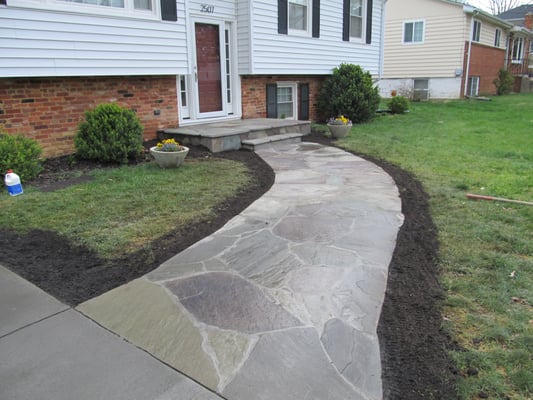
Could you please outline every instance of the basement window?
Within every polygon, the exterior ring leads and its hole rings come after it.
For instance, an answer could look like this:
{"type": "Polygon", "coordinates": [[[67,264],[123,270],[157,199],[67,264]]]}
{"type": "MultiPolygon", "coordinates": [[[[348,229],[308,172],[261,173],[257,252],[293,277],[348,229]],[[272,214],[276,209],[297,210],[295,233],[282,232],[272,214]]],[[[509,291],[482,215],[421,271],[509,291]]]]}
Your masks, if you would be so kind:
{"type": "Polygon", "coordinates": [[[473,76],[468,78],[467,93],[467,95],[473,97],[477,97],[479,92],[479,76],[473,76]]]}
{"type": "Polygon", "coordinates": [[[278,118],[285,119],[295,119],[297,114],[296,107],[296,84],[279,83],[277,86],[277,112],[278,118]]]}

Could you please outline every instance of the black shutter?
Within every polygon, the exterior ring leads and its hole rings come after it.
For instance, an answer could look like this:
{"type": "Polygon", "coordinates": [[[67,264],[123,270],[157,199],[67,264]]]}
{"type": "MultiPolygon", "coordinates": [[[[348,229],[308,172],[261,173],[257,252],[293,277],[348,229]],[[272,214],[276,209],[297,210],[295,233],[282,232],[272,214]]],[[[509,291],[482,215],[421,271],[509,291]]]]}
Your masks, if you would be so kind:
{"type": "Polygon", "coordinates": [[[278,0],[278,33],[283,34],[287,34],[288,32],[288,5],[287,0],[278,0]]]}
{"type": "Polygon", "coordinates": [[[275,84],[267,84],[266,86],[267,108],[267,118],[277,118],[277,85],[275,84]]]}
{"type": "Polygon", "coordinates": [[[320,0],[313,0],[312,8],[312,37],[315,38],[319,38],[320,36],[320,0]]]}
{"type": "Polygon", "coordinates": [[[345,41],[349,41],[350,39],[350,0],[343,0],[343,25],[342,40],[345,41]]]}
{"type": "Polygon", "coordinates": [[[373,6],[373,0],[367,0],[367,10],[366,31],[366,42],[367,44],[371,44],[372,38],[372,26],[373,6]]]}
{"type": "Polygon", "coordinates": [[[298,119],[301,120],[309,120],[309,85],[310,84],[306,83],[304,84],[300,84],[300,94],[299,111],[299,115],[298,119]]]}
{"type": "Polygon", "coordinates": [[[7,1],[5,0],[0,0],[0,5],[7,5],[7,1]]]}
{"type": "Polygon", "coordinates": [[[161,0],[161,12],[162,20],[169,21],[177,21],[177,13],[176,0],[161,0]]]}

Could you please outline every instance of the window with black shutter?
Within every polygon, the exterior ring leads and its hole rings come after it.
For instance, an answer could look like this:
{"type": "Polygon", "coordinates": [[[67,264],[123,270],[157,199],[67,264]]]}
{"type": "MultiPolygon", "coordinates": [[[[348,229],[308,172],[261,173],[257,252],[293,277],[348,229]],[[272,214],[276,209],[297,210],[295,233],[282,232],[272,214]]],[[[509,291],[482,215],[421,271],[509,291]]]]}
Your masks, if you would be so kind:
{"type": "Polygon", "coordinates": [[[287,34],[288,32],[288,5],[287,0],[278,0],[278,33],[283,34],[287,34]]]}
{"type": "Polygon", "coordinates": [[[298,119],[301,120],[309,120],[309,84],[305,83],[299,85],[300,90],[299,103],[299,114],[298,119]]]}
{"type": "Polygon", "coordinates": [[[177,11],[176,0],[161,0],[161,14],[162,20],[167,21],[177,21],[177,11]]]}
{"type": "Polygon", "coordinates": [[[364,36],[366,44],[371,44],[372,34],[372,26],[373,4],[373,0],[343,0],[343,24],[342,37],[343,41],[350,41],[351,38],[362,40],[364,36]],[[363,26],[366,26],[366,30],[363,33],[363,26]],[[366,11],[366,15],[363,14],[365,9],[366,11]]]}
{"type": "Polygon", "coordinates": [[[373,0],[367,0],[366,27],[366,42],[367,44],[371,44],[372,38],[372,27],[373,7],[373,0]]]}
{"type": "Polygon", "coordinates": [[[321,37],[320,36],[320,0],[313,0],[312,17],[312,37],[317,38],[321,37]]]}
{"type": "Polygon", "coordinates": [[[292,0],[278,0],[278,33],[283,34],[288,34],[290,29],[309,32],[308,22],[308,8],[311,7],[311,33],[312,37],[316,38],[320,37],[320,0],[290,1],[292,0]]]}
{"type": "Polygon", "coordinates": [[[267,84],[266,87],[266,94],[267,100],[266,98],[267,106],[267,118],[277,118],[277,85],[275,84],[267,84]]]}

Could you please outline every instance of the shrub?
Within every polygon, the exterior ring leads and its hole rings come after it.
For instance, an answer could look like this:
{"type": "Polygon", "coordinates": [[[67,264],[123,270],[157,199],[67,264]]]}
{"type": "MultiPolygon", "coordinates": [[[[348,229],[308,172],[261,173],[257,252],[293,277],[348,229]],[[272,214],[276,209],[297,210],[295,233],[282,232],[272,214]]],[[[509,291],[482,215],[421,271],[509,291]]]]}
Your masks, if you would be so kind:
{"type": "Polygon", "coordinates": [[[403,113],[409,109],[409,102],[407,98],[403,96],[393,96],[388,102],[388,106],[391,113],[395,114],[399,114],[403,113]]]}
{"type": "Polygon", "coordinates": [[[360,66],[352,64],[343,64],[333,70],[333,74],[326,79],[319,94],[318,102],[320,117],[324,121],[332,117],[343,115],[347,117],[355,123],[365,122],[373,118],[378,108],[380,100],[378,92],[378,88],[373,85],[372,78],[369,72],[364,72],[360,66]]]}
{"type": "Polygon", "coordinates": [[[511,93],[514,83],[514,77],[509,71],[504,69],[499,69],[498,76],[493,82],[496,87],[498,95],[502,95],[511,93]]]}
{"type": "Polygon", "coordinates": [[[12,169],[20,177],[22,181],[30,180],[36,177],[42,169],[41,163],[39,159],[42,152],[42,148],[36,140],[25,137],[21,135],[9,135],[0,133],[0,173],[4,174],[8,169],[12,169]]]}
{"type": "Polygon", "coordinates": [[[86,121],[80,123],[78,132],[74,140],[77,156],[83,159],[92,159],[104,162],[115,162],[124,164],[138,156],[142,151],[142,140],[143,128],[139,120],[134,111],[125,109],[113,103],[99,104],[94,110],[85,112],[86,121]]]}

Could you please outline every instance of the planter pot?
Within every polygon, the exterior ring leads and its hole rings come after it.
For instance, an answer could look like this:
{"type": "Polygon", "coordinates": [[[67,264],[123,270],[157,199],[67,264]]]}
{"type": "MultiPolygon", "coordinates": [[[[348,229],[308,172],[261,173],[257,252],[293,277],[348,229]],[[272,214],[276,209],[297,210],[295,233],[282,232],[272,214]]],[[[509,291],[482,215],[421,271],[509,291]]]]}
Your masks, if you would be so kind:
{"type": "Polygon", "coordinates": [[[328,127],[331,133],[332,137],[337,138],[342,138],[346,136],[352,128],[352,124],[340,125],[331,124],[327,124],[328,127]]]}
{"type": "Polygon", "coordinates": [[[157,147],[151,147],[150,152],[156,163],[162,168],[176,168],[180,166],[183,162],[189,152],[189,148],[181,145],[181,150],[174,152],[166,152],[157,150],[157,147]]]}

